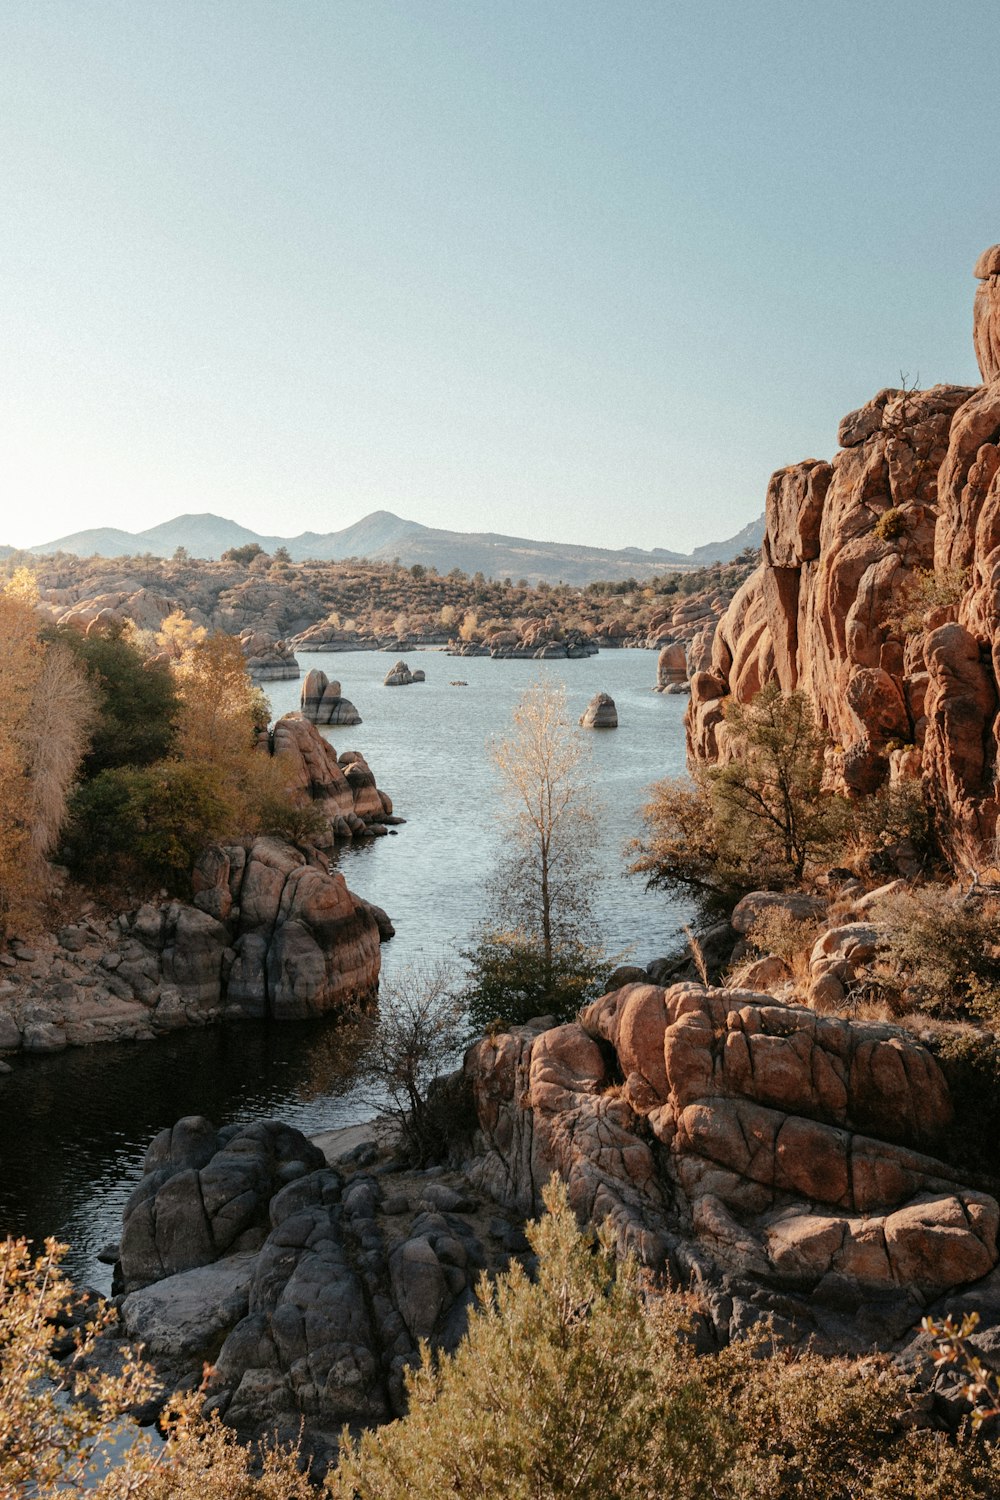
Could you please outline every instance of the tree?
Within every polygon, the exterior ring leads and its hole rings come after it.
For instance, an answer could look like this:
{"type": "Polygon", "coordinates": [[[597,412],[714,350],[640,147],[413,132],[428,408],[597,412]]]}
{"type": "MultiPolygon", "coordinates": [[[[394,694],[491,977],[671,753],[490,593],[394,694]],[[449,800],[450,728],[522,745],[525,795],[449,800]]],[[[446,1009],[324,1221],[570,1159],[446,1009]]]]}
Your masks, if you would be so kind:
{"type": "Polygon", "coordinates": [[[43,640],[34,575],[19,569],[0,593],[0,795],[0,933],[6,933],[18,922],[31,921],[44,882],[45,860],[56,841],[65,816],[67,797],[85,750],[94,714],[94,696],[77,661],[62,646],[43,640]]]}
{"type": "Polygon", "coordinates": [[[221,561],[232,562],[248,566],[254,559],[267,555],[260,543],[252,542],[244,545],[227,549],[221,553],[221,561]]]}
{"type": "Polygon", "coordinates": [[[725,720],[728,759],[723,765],[698,769],[692,777],[657,782],[644,813],[647,833],[630,845],[635,857],[629,872],[646,874],[648,887],[695,895],[707,905],[730,905],[750,889],[799,885],[809,862],[837,847],[846,829],[847,807],[844,799],[823,789],[825,743],[806,695],[798,691],[784,697],[775,683],[761,691],[748,706],[729,702],[725,720]]]}
{"type": "Polygon", "coordinates": [[[469,968],[464,994],[471,1033],[478,1038],[500,1026],[520,1025],[537,1016],[552,1015],[559,1022],[571,1020],[584,1005],[606,992],[608,978],[613,966],[601,949],[576,941],[562,941],[548,963],[538,944],[519,932],[484,931],[474,946],[461,952],[469,968]]]}
{"type": "Polygon", "coordinates": [[[256,732],[267,724],[268,708],[266,699],[250,680],[239,639],[221,632],[207,637],[204,633],[193,639],[173,668],[180,704],[178,727],[178,749],[184,758],[215,766],[235,775],[252,752],[256,732]]]}
{"type": "MultiPolygon", "coordinates": [[[[396,1122],[409,1157],[420,1165],[447,1150],[449,1132],[462,1126],[463,1101],[441,1076],[460,1062],[465,1035],[465,1013],[463,999],[455,993],[448,970],[441,965],[408,967],[380,988],[378,1016],[360,1027],[366,1046],[363,1071],[372,1088],[371,1103],[396,1122]]],[[[460,1096],[461,1079],[455,1081],[460,1096]]]]}
{"type": "Polygon", "coordinates": [[[103,1373],[86,1362],[98,1335],[112,1328],[115,1314],[106,1304],[98,1307],[78,1337],[78,1355],[64,1364],[53,1355],[53,1329],[74,1311],[74,1291],[59,1267],[64,1248],[49,1240],[43,1254],[33,1258],[25,1240],[0,1241],[0,1495],[52,1500],[85,1494],[100,1500],[246,1500],[315,1500],[316,1491],[302,1471],[297,1449],[266,1446],[260,1454],[240,1445],[233,1431],[201,1414],[202,1393],[195,1391],[171,1399],[161,1419],[164,1443],[147,1441],[128,1414],[131,1407],[148,1402],[160,1390],[153,1371],[127,1350],[120,1373],[103,1373]]]}
{"type": "Polygon", "coordinates": [[[568,723],[565,690],[537,682],[523,697],[514,712],[514,733],[493,746],[493,759],[499,771],[507,809],[506,849],[488,889],[488,915],[470,948],[462,953],[470,971],[465,993],[471,1024],[480,1031],[499,1025],[521,1023],[541,1013],[568,1020],[583,1002],[599,993],[611,966],[602,946],[588,939],[590,916],[588,889],[593,873],[592,835],[595,818],[592,792],[584,764],[584,740],[568,723]]]}
{"type": "Polygon", "coordinates": [[[163,883],[180,894],[188,894],[188,876],[199,853],[215,838],[244,831],[234,818],[233,799],[216,768],[180,760],[163,760],[150,766],[109,768],[79,787],[72,800],[67,835],[70,862],[78,871],[111,882],[125,875],[157,884],[163,883]]]}
{"type": "Polygon", "coordinates": [[[170,669],[162,662],[147,662],[141,646],[121,624],[113,624],[85,636],[70,627],[51,632],[48,638],[58,641],[82,664],[96,694],[97,706],[89,748],[84,758],[83,771],[86,778],[116,766],[149,764],[168,754],[172,748],[179,705],[170,669]]]}
{"type": "Polygon", "coordinates": [[[494,899],[505,925],[522,931],[538,944],[547,964],[551,965],[560,942],[578,940],[582,921],[588,916],[587,879],[593,868],[592,834],[595,817],[592,793],[584,765],[584,740],[569,727],[565,689],[538,681],[525,693],[513,713],[514,733],[493,746],[493,759],[500,773],[507,808],[511,848],[494,886],[494,899]]]}

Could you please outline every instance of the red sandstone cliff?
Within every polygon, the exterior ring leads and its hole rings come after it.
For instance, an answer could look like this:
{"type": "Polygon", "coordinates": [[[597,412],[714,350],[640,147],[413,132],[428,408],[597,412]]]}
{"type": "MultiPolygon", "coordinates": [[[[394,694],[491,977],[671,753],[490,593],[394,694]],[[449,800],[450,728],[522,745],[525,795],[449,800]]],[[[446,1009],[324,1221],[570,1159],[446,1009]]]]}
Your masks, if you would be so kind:
{"type": "Polygon", "coordinates": [[[767,527],[761,565],[739,590],[716,630],[709,669],[694,673],[688,720],[689,752],[695,764],[726,757],[725,701],[746,702],[773,679],[785,690],[807,691],[832,740],[831,777],[850,791],[871,791],[886,780],[920,775],[946,826],[983,842],[994,837],[1000,805],[996,783],[1000,665],[1000,245],[979,257],[974,318],[974,344],[984,384],[977,388],[940,385],[924,391],[884,390],[839,424],[840,450],[831,463],[810,459],[774,473],[766,496],[767,527]],[[939,583],[952,582],[953,601],[919,613],[920,570],[934,570],[939,583]]]}

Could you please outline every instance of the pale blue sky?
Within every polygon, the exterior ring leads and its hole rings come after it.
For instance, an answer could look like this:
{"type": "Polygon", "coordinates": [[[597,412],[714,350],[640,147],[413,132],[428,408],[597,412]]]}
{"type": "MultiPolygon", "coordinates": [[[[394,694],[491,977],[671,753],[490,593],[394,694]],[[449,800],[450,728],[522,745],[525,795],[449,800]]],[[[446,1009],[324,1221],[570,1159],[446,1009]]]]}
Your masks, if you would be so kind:
{"type": "Polygon", "coordinates": [[[429,524],[616,545],[688,547],[732,533],[760,511],[769,472],[788,461],[832,454],[838,417],[904,372],[922,381],[978,381],[970,334],[974,258],[1000,235],[996,32],[989,7],[973,3],[631,0],[0,0],[0,541],[28,544],[96,524],[141,529],[183,511],[215,510],[269,534],[336,529],[381,506],[429,524]]]}

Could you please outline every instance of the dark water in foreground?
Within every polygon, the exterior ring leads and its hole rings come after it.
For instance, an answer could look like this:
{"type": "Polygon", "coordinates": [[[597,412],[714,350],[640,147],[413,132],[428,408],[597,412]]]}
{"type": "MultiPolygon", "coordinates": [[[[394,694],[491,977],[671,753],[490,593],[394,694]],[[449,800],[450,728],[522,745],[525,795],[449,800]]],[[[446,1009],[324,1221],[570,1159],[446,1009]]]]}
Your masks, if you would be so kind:
{"type": "MultiPolygon", "coordinates": [[[[488,737],[507,733],[512,709],[526,687],[539,676],[565,683],[574,720],[595,692],[608,690],[617,701],[620,729],[588,734],[594,787],[603,805],[594,838],[600,875],[591,893],[596,931],[612,951],[629,950],[642,964],[669,948],[683,913],[623,876],[622,844],[639,828],[638,810],[650,781],[683,769],[683,698],[654,695],[655,652],[610,652],[579,662],[497,662],[412,652],[431,680],[408,688],[384,689],[381,681],[394,658],[378,653],[303,656],[303,671],[314,665],[337,677],[365,720],[359,728],[326,731],[338,749],[361,749],[407,824],[394,836],[344,850],[340,866],[353,890],[387,908],[398,934],[382,953],[386,977],[412,960],[444,958],[452,962],[482,915],[482,888],[500,848],[498,789],[488,750],[488,737]],[[465,679],[468,687],[449,687],[451,679],[465,679]]],[[[309,1133],[355,1122],[372,1113],[366,1092],[352,1073],[336,1023],[273,1026],[262,1023],[174,1034],[152,1043],[73,1049],[53,1057],[17,1058],[13,1074],[0,1079],[0,1231],[69,1240],[73,1276],[107,1291],[111,1272],[95,1260],[100,1247],[118,1236],[122,1206],[140,1171],[143,1152],[154,1133],[184,1114],[203,1113],[219,1125],[238,1119],[283,1118],[309,1133]]],[[[298,705],[299,682],[266,685],[276,716],[298,705]]]]}

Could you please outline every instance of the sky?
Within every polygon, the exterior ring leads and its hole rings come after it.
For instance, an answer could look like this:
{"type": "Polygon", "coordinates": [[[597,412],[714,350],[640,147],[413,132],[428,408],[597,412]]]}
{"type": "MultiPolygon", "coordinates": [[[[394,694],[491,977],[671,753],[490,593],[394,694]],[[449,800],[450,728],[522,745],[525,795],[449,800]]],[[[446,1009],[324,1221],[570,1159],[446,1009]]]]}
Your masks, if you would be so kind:
{"type": "Polygon", "coordinates": [[[0,542],[25,546],[96,525],[141,530],[183,512],[215,511],[265,534],[336,530],[382,507],[428,525],[602,545],[689,548],[732,534],[761,511],[770,472],[807,456],[832,457],[839,417],[891,383],[979,382],[970,339],[976,256],[1000,237],[1000,121],[990,9],[961,0],[841,0],[823,7],[798,0],[58,0],[1,0],[0,30],[0,542]]]}

